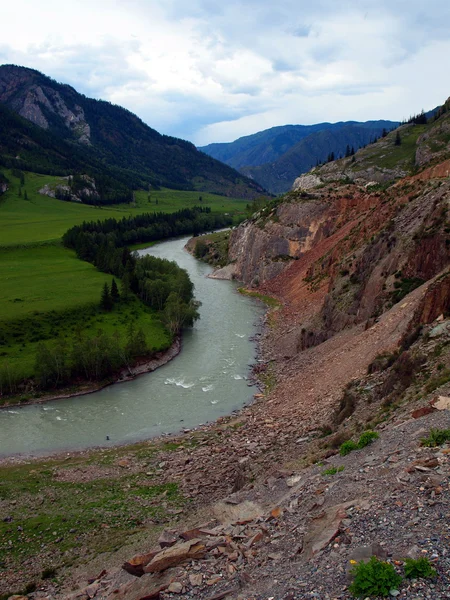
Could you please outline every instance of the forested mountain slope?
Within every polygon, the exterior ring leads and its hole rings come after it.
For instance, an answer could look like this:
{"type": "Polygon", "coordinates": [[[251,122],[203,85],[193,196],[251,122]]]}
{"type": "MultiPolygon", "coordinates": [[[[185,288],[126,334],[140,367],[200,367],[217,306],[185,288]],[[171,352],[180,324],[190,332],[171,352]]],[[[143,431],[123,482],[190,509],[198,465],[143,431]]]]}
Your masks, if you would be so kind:
{"type": "Polygon", "coordinates": [[[60,84],[35,70],[11,65],[2,65],[0,69],[0,92],[2,135],[0,150],[2,164],[22,167],[25,161],[29,170],[46,168],[46,172],[70,173],[82,168],[89,174],[101,167],[109,174],[114,170],[114,176],[131,187],[163,186],[178,189],[191,189],[214,192],[229,196],[251,198],[261,193],[262,188],[227,166],[197,150],[194,145],[186,141],[161,134],[148,126],[130,111],[107,102],[87,98],[68,85],[60,84]],[[5,111],[4,106],[36,126],[28,126],[5,111]],[[44,150],[45,160],[40,155],[44,150]]]}
{"type": "Polygon", "coordinates": [[[232,143],[212,144],[201,148],[201,150],[239,170],[253,179],[275,194],[283,193],[289,190],[295,178],[317,164],[325,162],[332,152],[336,157],[343,156],[352,147],[355,151],[381,136],[383,131],[389,131],[397,126],[399,122],[387,121],[370,121],[362,123],[354,121],[334,123],[322,123],[309,126],[297,125],[289,125],[271,128],[252,135],[240,138],[232,143]]]}

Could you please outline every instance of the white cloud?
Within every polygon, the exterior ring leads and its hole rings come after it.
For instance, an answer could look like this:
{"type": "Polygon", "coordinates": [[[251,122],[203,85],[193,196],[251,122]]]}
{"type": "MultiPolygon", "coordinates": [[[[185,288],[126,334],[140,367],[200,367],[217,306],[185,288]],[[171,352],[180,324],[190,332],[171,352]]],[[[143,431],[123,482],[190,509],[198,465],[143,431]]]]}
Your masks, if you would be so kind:
{"type": "Polygon", "coordinates": [[[418,0],[341,2],[318,0],[313,4],[304,0],[279,0],[278,4],[265,0],[229,0],[226,4],[213,0],[135,0],[99,0],[94,4],[85,0],[70,4],[49,0],[17,0],[2,7],[2,39],[0,47],[0,60],[33,67],[90,95],[126,106],[150,125],[165,133],[187,137],[200,144],[230,140],[274,125],[355,119],[387,118],[398,119],[423,108],[428,109],[443,101],[449,94],[441,61],[449,52],[448,31],[450,8],[444,0],[429,0],[426,11],[418,0]]]}

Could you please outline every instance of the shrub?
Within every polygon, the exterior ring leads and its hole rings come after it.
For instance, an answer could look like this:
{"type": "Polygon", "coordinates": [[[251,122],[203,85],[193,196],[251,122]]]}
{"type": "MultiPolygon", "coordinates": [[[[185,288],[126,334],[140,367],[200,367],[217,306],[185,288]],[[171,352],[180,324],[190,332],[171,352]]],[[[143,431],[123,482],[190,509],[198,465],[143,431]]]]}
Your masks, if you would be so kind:
{"type": "Polygon", "coordinates": [[[364,432],[363,432],[360,437],[357,445],[359,449],[360,449],[368,445],[374,441],[374,440],[379,438],[379,434],[376,432],[369,430],[364,432]]]}
{"type": "Polygon", "coordinates": [[[408,578],[435,578],[437,574],[436,570],[432,566],[428,558],[426,557],[421,557],[417,560],[408,558],[405,561],[405,576],[408,578]]]}
{"type": "Polygon", "coordinates": [[[450,429],[434,429],[432,428],[428,437],[421,439],[421,445],[425,447],[435,447],[440,446],[450,440],[450,429]]]}
{"type": "Polygon", "coordinates": [[[327,475],[334,475],[338,473],[343,471],[346,468],[342,465],[338,467],[332,467],[322,472],[322,475],[326,476],[327,475]]]}
{"type": "Polygon", "coordinates": [[[355,565],[350,574],[353,578],[353,582],[349,587],[349,591],[353,596],[358,597],[379,596],[384,597],[388,596],[391,590],[395,589],[401,584],[402,580],[401,576],[396,572],[394,567],[390,563],[384,562],[372,556],[369,562],[361,562],[355,565]]]}
{"type": "Polygon", "coordinates": [[[354,450],[358,449],[358,447],[356,443],[351,440],[348,440],[341,445],[339,451],[341,456],[345,456],[354,450]]]}
{"type": "Polygon", "coordinates": [[[362,433],[357,443],[351,440],[344,442],[340,447],[340,452],[341,456],[345,456],[354,450],[361,449],[365,447],[371,443],[376,439],[378,439],[379,433],[369,430],[362,433]]]}

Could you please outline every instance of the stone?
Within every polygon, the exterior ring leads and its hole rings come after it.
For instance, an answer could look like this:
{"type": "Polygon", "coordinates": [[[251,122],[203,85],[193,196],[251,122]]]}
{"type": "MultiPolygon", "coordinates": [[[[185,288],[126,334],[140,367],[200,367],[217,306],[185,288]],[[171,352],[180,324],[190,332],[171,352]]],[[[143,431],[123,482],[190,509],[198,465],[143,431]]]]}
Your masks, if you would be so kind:
{"type": "Polygon", "coordinates": [[[177,541],[179,537],[172,532],[164,529],[158,539],[158,543],[160,544],[161,548],[165,548],[173,546],[177,541]]]}
{"type": "Polygon", "coordinates": [[[183,587],[181,583],[179,582],[173,582],[168,586],[167,590],[168,592],[178,594],[182,593],[183,589],[183,587]]]}
{"type": "Polygon", "coordinates": [[[122,568],[130,574],[135,576],[140,577],[145,573],[143,569],[160,551],[160,549],[154,549],[145,554],[137,555],[122,565],[122,568]]]}
{"type": "Polygon", "coordinates": [[[192,587],[198,587],[202,585],[203,581],[203,575],[200,573],[196,574],[193,574],[189,575],[189,580],[192,587]]]}
{"type": "Polygon", "coordinates": [[[443,396],[439,396],[431,402],[432,406],[436,409],[441,411],[444,410],[450,410],[450,397],[443,396]]]}
{"type": "Polygon", "coordinates": [[[411,416],[415,419],[417,419],[427,415],[430,414],[436,410],[434,407],[430,406],[426,406],[415,410],[411,413],[411,416]]]}
{"type": "Polygon", "coordinates": [[[169,573],[163,574],[146,574],[141,577],[123,585],[116,589],[108,596],[104,600],[159,600],[161,592],[167,589],[174,579],[174,575],[169,573]]]}
{"type": "Polygon", "coordinates": [[[262,531],[258,531],[255,535],[252,536],[246,544],[245,543],[246,548],[249,548],[263,539],[264,535],[262,531]]]}
{"type": "Polygon", "coordinates": [[[288,487],[293,487],[301,480],[302,476],[300,475],[293,475],[286,480],[288,487]]]}
{"type": "Polygon", "coordinates": [[[189,541],[177,544],[171,547],[165,549],[158,553],[144,568],[144,573],[150,573],[161,572],[169,568],[177,565],[187,560],[199,559],[204,557],[206,553],[206,548],[200,539],[194,539],[189,541]]]}

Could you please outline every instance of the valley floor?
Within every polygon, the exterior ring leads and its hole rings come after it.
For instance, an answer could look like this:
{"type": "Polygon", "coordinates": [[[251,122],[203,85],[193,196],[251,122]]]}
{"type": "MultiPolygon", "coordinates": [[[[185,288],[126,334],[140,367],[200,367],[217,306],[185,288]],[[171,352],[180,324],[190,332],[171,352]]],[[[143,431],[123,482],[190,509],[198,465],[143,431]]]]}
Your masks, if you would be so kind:
{"type": "MultiPolygon", "coordinates": [[[[211,425],[186,434],[131,447],[75,453],[44,461],[9,460],[2,463],[0,476],[9,482],[15,472],[46,473],[39,492],[41,509],[29,501],[30,491],[12,483],[2,498],[2,514],[8,515],[2,531],[3,575],[1,593],[22,589],[32,581],[38,588],[29,598],[117,599],[180,598],[245,600],[350,598],[346,573],[351,558],[359,559],[362,546],[374,545],[375,553],[397,560],[398,570],[405,555],[426,555],[437,565],[438,580],[404,583],[397,598],[450,598],[447,517],[450,512],[448,489],[449,464],[447,450],[422,448],[419,441],[434,427],[450,428],[449,410],[431,412],[418,419],[411,419],[412,410],[427,405],[429,398],[420,397],[395,411],[380,414],[380,406],[368,405],[359,417],[360,421],[384,415],[378,428],[380,438],[369,447],[341,458],[333,441],[320,435],[338,404],[346,383],[366,375],[368,366],[379,353],[395,350],[426,290],[425,284],[387,312],[371,328],[356,327],[287,360],[273,354],[289,327],[281,312],[270,317],[261,344],[264,378],[268,385],[275,378],[279,384],[234,417],[224,418],[211,425]],[[45,535],[39,552],[29,555],[27,518],[63,504],[61,489],[69,485],[87,495],[102,481],[107,488],[121,490],[121,516],[115,514],[105,496],[93,497],[97,515],[105,523],[98,529],[80,521],[69,505],[61,532],[55,524],[56,539],[45,535]],[[181,564],[180,556],[163,576],[148,574],[138,578],[119,568],[124,560],[149,551],[164,526],[177,535],[196,526],[193,536],[205,547],[203,558],[181,564]],[[44,569],[55,568],[53,579],[41,579],[44,569]],[[157,490],[143,501],[142,489],[157,490]],[[174,496],[167,486],[176,486],[174,496]]],[[[448,349],[449,329],[442,329],[448,349]]],[[[172,552],[181,551],[179,539],[172,552]]],[[[448,395],[448,383],[441,393],[448,395]]]]}

